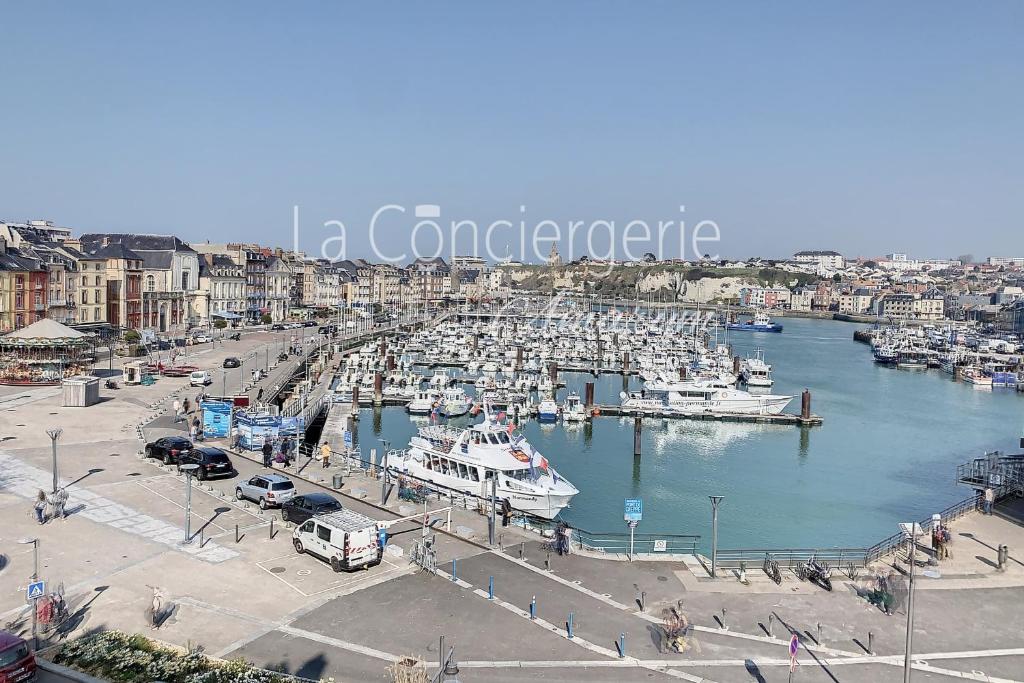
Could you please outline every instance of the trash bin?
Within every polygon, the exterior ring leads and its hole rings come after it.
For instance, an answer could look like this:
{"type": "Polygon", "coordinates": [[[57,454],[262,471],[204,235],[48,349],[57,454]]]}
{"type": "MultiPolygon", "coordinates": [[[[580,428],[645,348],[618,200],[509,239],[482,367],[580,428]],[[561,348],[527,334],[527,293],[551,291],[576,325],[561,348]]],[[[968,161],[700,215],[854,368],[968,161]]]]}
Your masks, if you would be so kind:
{"type": "Polygon", "coordinates": [[[342,473],[333,473],[333,488],[337,489],[341,489],[343,486],[343,477],[342,473]]]}

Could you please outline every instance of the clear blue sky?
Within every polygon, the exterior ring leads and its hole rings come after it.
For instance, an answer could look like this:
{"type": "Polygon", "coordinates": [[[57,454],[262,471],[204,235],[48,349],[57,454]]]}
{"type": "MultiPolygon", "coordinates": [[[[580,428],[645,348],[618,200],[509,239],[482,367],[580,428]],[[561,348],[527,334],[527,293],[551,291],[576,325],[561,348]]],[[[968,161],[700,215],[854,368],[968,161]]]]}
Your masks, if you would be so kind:
{"type": "MultiPolygon", "coordinates": [[[[0,132],[0,219],[48,218],[81,230],[173,232],[185,239],[291,241],[292,206],[300,205],[304,247],[315,253],[327,219],[346,223],[349,256],[369,254],[366,227],[374,210],[382,204],[439,204],[443,219],[519,220],[521,204],[532,221],[664,219],[713,220],[720,226],[722,256],[785,256],[798,249],[837,249],[848,255],[878,255],[897,250],[930,257],[1024,255],[1024,39],[1024,2],[993,2],[487,3],[5,3],[0,10],[2,33],[0,132]]],[[[407,243],[412,217],[389,220],[377,237],[407,243]]]]}

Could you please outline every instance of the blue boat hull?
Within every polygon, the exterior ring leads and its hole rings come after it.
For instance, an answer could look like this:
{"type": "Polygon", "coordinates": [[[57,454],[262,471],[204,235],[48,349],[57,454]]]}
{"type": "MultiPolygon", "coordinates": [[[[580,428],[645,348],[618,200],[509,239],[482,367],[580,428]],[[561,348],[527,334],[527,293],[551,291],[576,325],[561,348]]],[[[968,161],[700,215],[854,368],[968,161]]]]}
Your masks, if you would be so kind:
{"type": "Polygon", "coordinates": [[[731,324],[727,325],[727,330],[738,331],[763,332],[780,333],[784,330],[781,324],[762,325],[746,324],[739,323],[741,324],[731,324]]]}
{"type": "Polygon", "coordinates": [[[538,413],[538,422],[557,422],[557,413],[538,413]]]}

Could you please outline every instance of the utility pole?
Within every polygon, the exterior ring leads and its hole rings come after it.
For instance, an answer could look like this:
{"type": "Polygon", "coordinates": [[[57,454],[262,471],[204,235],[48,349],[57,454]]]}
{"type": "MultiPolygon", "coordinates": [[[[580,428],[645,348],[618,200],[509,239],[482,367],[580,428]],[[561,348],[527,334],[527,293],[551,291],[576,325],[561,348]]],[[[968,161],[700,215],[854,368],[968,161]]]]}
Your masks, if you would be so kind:
{"type": "Polygon", "coordinates": [[[718,495],[712,495],[708,497],[711,500],[712,508],[712,571],[711,569],[712,578],[716,578],[717,560],[717,539],[718,517],[718,507],[724,496],[718,495]]]}
{"type": "Polygon", "coordinates": [[[62,433],[62,429],[57,428],[47,430],[47,435],[51,438],[52,452],[52,493],[56,494],[58,487],[57,447],[57,441],[62,433]]]}
{"type": "Polygon", "coordinates": [[[191,481],[192,474],[200,467],[196,464],[186,464],[180,466],[180,470],[184,472],[186,481],[186,497],[185,520],[185,529],[184,544],[191,544],[190,520],[191,514],[191,492],[192,488],[191,481]]]}

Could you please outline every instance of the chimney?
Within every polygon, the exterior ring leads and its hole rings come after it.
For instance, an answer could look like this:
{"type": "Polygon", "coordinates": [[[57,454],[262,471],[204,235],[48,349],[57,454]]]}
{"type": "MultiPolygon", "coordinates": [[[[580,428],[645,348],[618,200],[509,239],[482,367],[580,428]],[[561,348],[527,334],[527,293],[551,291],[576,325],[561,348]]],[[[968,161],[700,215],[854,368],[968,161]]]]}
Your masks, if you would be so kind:
{"type": "Polygon", "coordinates": [[[0,236],[0,255],[6,254],[7,248],[7,241],[4,236],[0,236]]]}

